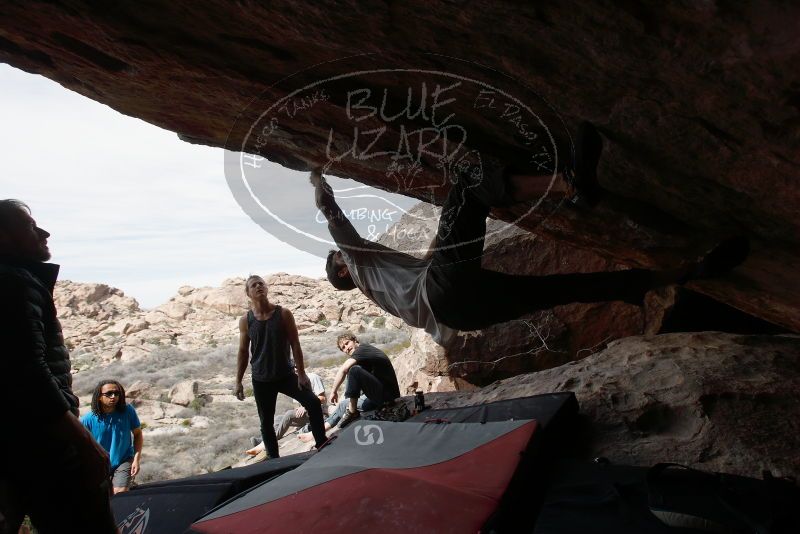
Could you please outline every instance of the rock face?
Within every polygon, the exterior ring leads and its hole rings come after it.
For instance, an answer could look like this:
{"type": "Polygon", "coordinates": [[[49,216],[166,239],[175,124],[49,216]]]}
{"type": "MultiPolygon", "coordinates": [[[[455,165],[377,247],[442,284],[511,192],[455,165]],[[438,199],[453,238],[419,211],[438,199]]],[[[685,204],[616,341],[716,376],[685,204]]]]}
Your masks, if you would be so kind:
{"type": "MultiPolygon", "coordinates": [[[[565,305],[528,315],[478,331],[460,333],[446,348],[438,347],[422,333],[412,335],[412,345],[397,359],[403,371],[399,376],[401,387],[415,383],[425,391],[442,391],[462,387],[465,381],[479,385],[517,374],[554,367],[600,350],[610,341],[650,331],[654,333],[660,331],[660,321],[664,316],[664,302],[653,298],[646,309],[619,302],[565,305]]],[[[586,250],[577,249],[564,243],[541,238],[537,235],[490,220],[487,227],[487,239],[482,264],[483,268],[515,275],[544,275],[615,270],[623,267],[586,250]]],[[[422,202],[410,210],[398,223],[410,236],[429,236],[435,234],[439,209],[422,202]]],[[[377,241],[406,250],[414,250],[420,257],[428,244],[419,239],[396,240],[396,233],[389,232],[377,241]]],[[[508,300],[520,297],[509,293],[508,300]]]]}
{"type": "Polygon", "coordinates": [[[194,380],[185,380],[176,384],[169,390],[168,397],[171,403],[183,406],[187,406],[194,401],[197,396],[199,384],[194,380]]]}
{"type": "MultiPolygon", "coordinates": [[[[609,342],[629,336],[679,331],[718,330],[739,333],[783,333],[781,328],[757,319],[688,289],[671,286],[649,292],[642,307],[619,302],[585,304],[579,303],[557,306],[479,331],[463,332],[446,348],[438,347],[421,332],[412,334],[411,345],[397,358],[401,388],[414,383],[425,391],[441,391],[464,388],[466,382],[479,386],[509,376],[553,367],[588,356],[603,349],[609,342]]],[[[517,275],[547,275],[618,270],[626,268],[585,249],[581,249],[506,225],[496,220],[489,220],[482,265],[485,269],[517,275]]],[[[421,257],[435,232],[440,208],[421,202],[403,216],[397,226],[405,231],[405,239],[398,239],[399,233],[391,229],[377,241],[421,257]]],[[[519,298],[519,295],[508,294],[507,299],[519,298]]]]}
{"type": "Polygon", "coordinates": [[[469,405],[508,398],[560,391],[574,391],[590,426],[586,455],[607,457],[615,462],[645,465],[666,461],[688,464],[699,468],[760,477],[762,470],[769,469],[776,477],[800,474],[800,407],[800,336],[744,336],[706,332],[629,338],[611,343],[608,348],[584,359],[540,372],[518,376],[469,393],[445,393],[426,395],[426,402],[433,407],[469,405]]]}
{"type": "MultiPolygon", "coordinates": [[[[321,163],[321,146],[332,149],[330,173],[441,203],[445,192],[441,163],[421,138],[414,148],[415,164],[399,168],[396,156],[420,127],[441,135],[446,122],[468,133],[460,152],[478,151],[519,167],[569,160],[566,136],[585,118],[598,125],[607,143],[600,169],[602,185],[614,193],[591,213],[559,209],[548,198],[534,213],[517,222],[520,227],[594,251],[620,264],[644,267],[671,265],[700,251],[718,236],[742,232],[753,239],[753,255],[739,271],[723,280],[695,284],[695,289],[747,312],[799,332],[800,279],[790,273],[800,270],[797,172],[800,135],[798,6],[770,0],[751,4],[705,3],[674,5],[470,4],[432,6],[422,2],[365,6],[356,2],[322,5],[312,2],[255,4],[233,10],[227,2],[208,2],[191,11],[167,1],[97,10],[85,2],[40,4],[34,11],[24,2],[9,3],[0,16],[0,61],[40,74],[120,111],[177,132],[186,140],[258,154],[297,170],[321,163]],[[262,135],[249,135],[262,113],[278,103],[276,122],[263,124],[262,135]],[[326,84],[283,100],[300,87],[326,79],[326,84]],[[351,106],[353,89],[365,98],[351,106]]],[[[495,212],[496,216],[513,221],[523,208],[495,212]]],[[[443,154],[460,141],[452,136],[441,144],[443,154]]]]}

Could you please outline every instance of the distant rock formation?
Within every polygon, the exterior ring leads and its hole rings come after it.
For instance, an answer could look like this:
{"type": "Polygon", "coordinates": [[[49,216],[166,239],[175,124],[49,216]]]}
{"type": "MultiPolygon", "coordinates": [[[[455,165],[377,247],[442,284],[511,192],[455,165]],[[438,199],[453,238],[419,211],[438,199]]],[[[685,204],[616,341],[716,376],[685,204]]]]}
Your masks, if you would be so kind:
{"type": "MultiPolygon", "coordinates": [[[[74,366],[77,370],[117,359],[129,361],[144,357],[157,346],[170,345],[189,350],[233,342],[238,335],[238,320],[248,307],[243,278],[233,278],[224,281],[220,287],[195,288],[185,285],[167,302],[151,310],[142,310],[134,299],[125,296],[121,290],[102,284],[77,283],[69,281],[58,281],[55,292],[55,301],[74,366]]],[[[383,317],[382,328],[397,329],[406,327],[397,319],[386,314],[358,292],[338,292],[325,280],[279,273],[266,277],[272,301],[288,307],[294,313],[300,334],[332,332],[351,330],[357,333],[369,328],[376,318],[383,317]]]]}

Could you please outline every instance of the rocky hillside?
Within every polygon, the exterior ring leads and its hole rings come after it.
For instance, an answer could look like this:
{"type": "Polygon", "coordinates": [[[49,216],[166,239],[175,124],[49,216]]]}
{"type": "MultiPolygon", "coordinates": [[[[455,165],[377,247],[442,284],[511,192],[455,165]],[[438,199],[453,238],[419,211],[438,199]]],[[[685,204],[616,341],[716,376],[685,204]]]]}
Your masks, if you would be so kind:
{"type": "MultiPolygon", "coordinates": [[[[171,346],[188,351],[230,343],[238,336],[238,320],[247,309],[247,299],[244,293],[244,278],[233,278],[224,281],[221,287],[196,288],[184,286],[167,302],[151,310],[142,310],[136,301],[118,289],[102,284],[85,284],[66,281],[58,282],[55,293],[56,304],[75,366],[78,370],[114,360],[133,361],[143,357],[160,347],[171,346]]],[[[371,327],[394,329],[404,328],[401,322],[386,314],[357,292],[337,292],[325,281],[280,273],[267,277],[272,301],[292,309],[301,335],[321,334],[346,330],[361,332],[371,327]]]]}
{"type": "MultiPolygon", "coordinates": [[[[81,397],[83,413],[89,408],[91,390],[99,379],[114,378],[123,383],[145,426],[145,447],[140,482],[185,476],[215,470],[240,461],[251,437],[260,435],[257,412],[250,387],[246,387],[247,398],[240,402],[231,393],[235,373],[239,318],[247,309],[243,278],[225,280],[220,287],[183,287],[166,303],[151,310],[143,310],[120,290],[106,285],[60,281],[56,286],[55,301],[73,363],[74,390],[81,397]]],[[[284,274],[267,276],[271,300],[291,309],[296,317],[307,368],[321,375],[327,387],[332,385],[335,369],[345,358],[335,345],[335,335],[344,330],[356,331],[362,340],[375,344],[394,359],[410,345],[408,329],[395,319],[386,315],[358,292],[338,293],[325,281],[284,274]]],[[[277,414],[291,407],[290,399],[280,396],[277,414]]]]}

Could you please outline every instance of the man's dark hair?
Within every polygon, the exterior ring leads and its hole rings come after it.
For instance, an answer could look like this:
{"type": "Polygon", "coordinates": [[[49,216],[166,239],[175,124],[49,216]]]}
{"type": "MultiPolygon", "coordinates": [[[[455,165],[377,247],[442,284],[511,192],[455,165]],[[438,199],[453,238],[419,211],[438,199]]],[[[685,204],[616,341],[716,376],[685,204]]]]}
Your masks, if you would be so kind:
{"type": "Polygon", "coordinates": [[[355,342],[353,343],[358,343],[358,339],[357,338],[353,333],[349,332],[345,332],[337,336],[337,348],[341,349],[340,345],[342,340],[349,340],[355,342]]]}
{"type": "Polygon", "coordinates": [[[20,210],[24,211],[30,214],[30,208],[24,202],[14,199],[5,199],[0,201],[0,228],[6,228],[15,220],[20,210]]]}
{"type": "Polygon", "coordinates": [[[345,291],[354,289],[357,287],[350,276],[342,278],[338,276],[338,272],[334,263],[334,256],[337,251],[335,250],[330,250],[328,254],[325,267],[328,280],[337,290],[343,290],[345,291]]]}
{"type": "Polygon", "coordinates": [[[120,395],[114,411],[121,412],[125,411],[126,400],[124,387],[116,380],[107,379],[105,380],[101,380],[96,386],[93,392],[91,402],[91,410],[95,415],[100,416],[104,415],[100,402],[101,391],[104,386],[110,384],[117,386],[120,392],[120,395]]]}

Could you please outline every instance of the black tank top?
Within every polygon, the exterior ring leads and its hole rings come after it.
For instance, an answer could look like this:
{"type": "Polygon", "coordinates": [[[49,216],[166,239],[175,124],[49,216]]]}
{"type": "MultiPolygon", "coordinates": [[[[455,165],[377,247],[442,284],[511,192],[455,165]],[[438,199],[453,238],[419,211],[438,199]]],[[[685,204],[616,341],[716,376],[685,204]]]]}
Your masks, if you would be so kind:
{"type": "Polygon", "coordinates": [[[293,372],[290,362],[290,345],[282,323],[281,306],[276,306],[270,318],[266,320],[258,320],[252,310],[248,311],[247,317],[248,323],[248,332],[250,339],[251,367],[252,379],[261,382],[274,382],[285,378],[293,372]]]}

